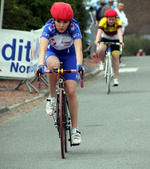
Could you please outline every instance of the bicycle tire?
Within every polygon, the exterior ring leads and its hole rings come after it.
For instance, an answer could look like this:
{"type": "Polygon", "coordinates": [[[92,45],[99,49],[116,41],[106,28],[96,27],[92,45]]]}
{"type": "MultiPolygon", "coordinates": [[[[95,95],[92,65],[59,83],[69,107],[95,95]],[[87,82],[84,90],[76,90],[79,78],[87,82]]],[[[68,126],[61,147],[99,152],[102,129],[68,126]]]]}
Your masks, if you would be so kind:
{"type": "Polygon", "coordinates": [[[65,135],[65,146],[64,144],[65,148],[65,149],[66,154],[68,150],[67,149],[67,140],[68,142],[67,138],[68,140],[67,127],[68,118],[67,105],[67,101],[66,96],[63,92],[63,110],[64,114],[63,119],[64,123],[65,135]]]}
{"type": "Polygon", "coordinates": [[[109,57],[108,58],[107,63],[107,67],[106,80],[106,90],[108,95],[110,92],[110,87],[111,73],[111,66],[110,68],[111,64],[110,66],[111,63],[109,57]]]}
{"type": "Polygon", "coordinates": [[[64,112],[63,107],[63,91],[64,90],[60,89],[59,94],[59,108],[60,122],[60,135],[61,149],[61,156],[64,160],[65,156],[65,144],[66,140],[65,142],[66,138],[66,133],[65,135],[66,131],[65,125],[63,119],[64,119],[63,115],[64,117],[63,112],[64,114],[63,110],[64,112]]]}

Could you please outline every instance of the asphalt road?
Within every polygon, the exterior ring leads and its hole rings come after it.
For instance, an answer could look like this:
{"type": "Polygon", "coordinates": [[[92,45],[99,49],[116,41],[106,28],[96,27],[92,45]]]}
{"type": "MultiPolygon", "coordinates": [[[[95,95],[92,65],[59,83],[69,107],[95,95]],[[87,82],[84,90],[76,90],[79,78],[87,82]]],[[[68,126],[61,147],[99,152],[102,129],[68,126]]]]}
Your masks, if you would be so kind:
{"type": "Polygon", "coordinates": [[[65,160],[61,159],[59,139],[56,130],[53,126],[53,122],[52,118],[48,117],[45,112],[45,101],[40,105],[32,109],[26,113],[20,114],[6,123],[0,125],[0,169],[80,169],[142,169],[140,168],[149,169],[150,167],[150,57],[142,57],[140,58],[134,57],[124,58],[121,61],[126,64],[126,68],[120,68],[119,80],[120,84],[119,87],[111,87],[111,92],[108,96],[105,90],[106,88],[104,79],[101,79],[99,74],[93,79],[85,83],[85,89],[78,88],[77,90],[80,103],[79,114],[79,126],[82,133],[82,144],[77,147],[69,147],[69,151],[65,160]]]}

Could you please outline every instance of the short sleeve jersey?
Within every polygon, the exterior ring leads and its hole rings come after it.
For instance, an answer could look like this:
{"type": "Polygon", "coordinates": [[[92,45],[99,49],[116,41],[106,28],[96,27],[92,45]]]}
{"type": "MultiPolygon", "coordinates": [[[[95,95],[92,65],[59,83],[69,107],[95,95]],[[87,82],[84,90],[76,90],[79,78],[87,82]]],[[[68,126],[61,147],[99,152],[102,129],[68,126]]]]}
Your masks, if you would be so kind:
{"type": "Polygon", "coordinates": [[[76,39],[81,39],[82,37],[79,26],[78,22],[76,20],[72,19],[65,32],[63,33],[59,33],[56,28],[54,20],[51,20],[47,22],[46,23],[43,30],[41,37],[43,37],[49,40],[48,45],[48,49],[50,49],[50,47],[54,48],[56,50],[63,50],[68,48],[72,46],[74,43],[73,41],[76,39]]]}
{"type": "Polygon", "coordinates": [[[113,26],[109,26],[107,22],[107,18],[105,17],[101,19],[99,25],[99,29],[102,29],[103,31],[102,37],[104,38],[113,39],[111,38],[116,39],[118,39],[117,30],[117,29],[122,27],[122,24],[119,18],[116,18],[115,22],[113,26]]]}

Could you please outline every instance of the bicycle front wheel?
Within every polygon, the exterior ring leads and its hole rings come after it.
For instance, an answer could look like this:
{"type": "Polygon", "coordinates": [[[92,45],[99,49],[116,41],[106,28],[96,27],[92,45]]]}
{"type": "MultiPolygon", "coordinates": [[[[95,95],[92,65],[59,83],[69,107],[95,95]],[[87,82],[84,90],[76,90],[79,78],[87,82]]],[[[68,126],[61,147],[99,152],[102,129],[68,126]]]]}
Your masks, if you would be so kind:
{"type": "Polygon", "coordinates": [[[59,96],[59,108],[60,122],[60,135],[61,149],[61,155],[63,159],[65,158],[66,146],[66,126],[64,122],[64,116],[63,101],[63,91],[64,90],[60,89],[59,96]]]}
{"type": "Polygon", "coordinates": [[[63,94],[63,110],[64,114],[63,118],[64,122],[65,136],[65,152],[69,151],[68,150],[67,148],[68,134],[67,132],[70,128],[70,122],[69,124],[70,120],[69,122],[68,112],[68,108],[67,99],[65,94],[63,94]]]}
{"type": "Polygon", "coordinates": [[[107,61],[107,65],[106,78],[106,89],[108,95],[110,92],[110,87],[111,73],[111,63],[109,57],[107,61]]]}

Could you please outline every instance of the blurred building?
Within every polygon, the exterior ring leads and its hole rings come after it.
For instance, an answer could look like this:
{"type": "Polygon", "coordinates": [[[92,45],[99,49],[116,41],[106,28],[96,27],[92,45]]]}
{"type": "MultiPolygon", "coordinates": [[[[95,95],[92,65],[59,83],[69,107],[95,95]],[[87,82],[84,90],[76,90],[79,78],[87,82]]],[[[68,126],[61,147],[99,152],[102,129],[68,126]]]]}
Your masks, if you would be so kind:
{"type": "Polygon", "coordinates": [[[129,22],[129,24],[126,28],[125,34],[150,34],[150,16],[149,18],[150,10],[150,0],[121,0],[123,1],[125,5],[124,12],[125,12],[129,22]]]}

